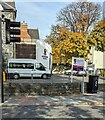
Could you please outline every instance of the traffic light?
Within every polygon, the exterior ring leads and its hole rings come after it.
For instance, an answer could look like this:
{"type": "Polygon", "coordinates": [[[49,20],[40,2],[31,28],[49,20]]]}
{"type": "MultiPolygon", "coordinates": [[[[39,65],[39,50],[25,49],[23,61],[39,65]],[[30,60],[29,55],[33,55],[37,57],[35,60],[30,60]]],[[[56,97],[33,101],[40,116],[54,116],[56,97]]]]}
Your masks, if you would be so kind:
{"type": "Polygon", "coordinates": [[[6,44],[9,44],[11,42],[20,42],[21,41],[20,37],[15,36],[17,35],[20,35],[20,28],[19,30],[20,26],[20,22],[13,22],[8,19],[5,19],[6,23],[6,44]]]}

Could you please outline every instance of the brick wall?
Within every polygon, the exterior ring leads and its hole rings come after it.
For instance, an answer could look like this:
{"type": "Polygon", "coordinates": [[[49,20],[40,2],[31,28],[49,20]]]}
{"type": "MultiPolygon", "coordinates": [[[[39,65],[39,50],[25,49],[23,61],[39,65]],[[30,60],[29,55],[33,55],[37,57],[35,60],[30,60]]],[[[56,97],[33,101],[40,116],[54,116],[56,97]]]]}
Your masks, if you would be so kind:
{"type": "Polygon", "coordinates": [[[30,35],[28,33],[28,25],[25,23],[21,23],[20,29],[21,33],[19,36],[20,37],[22,42],[24,41],[24,42],[28,40],[29,39],[31,39],[30,35]]]}

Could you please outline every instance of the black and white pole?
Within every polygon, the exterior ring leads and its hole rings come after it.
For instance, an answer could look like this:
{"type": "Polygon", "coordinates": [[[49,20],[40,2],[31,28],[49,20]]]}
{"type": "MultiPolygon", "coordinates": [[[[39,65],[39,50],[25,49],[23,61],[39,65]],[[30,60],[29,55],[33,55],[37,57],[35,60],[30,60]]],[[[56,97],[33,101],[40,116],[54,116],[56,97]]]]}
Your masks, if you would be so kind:
{"type": "Polygon", "coordinates": [[[83,74],[81,85],[81,91],[84,95],[84,76],[83,74]]]}
{"type": "Polygon", "coordinates": [[[73,81],[73,67],[72,65],[71,74],[71,79],[70,80],[72,84],[73,81]]]}
{"type": "Polygon", "coordinates": [[[33,73],[34,70],[32,70],[31,73],[31,80],[33,84],[33,75],[34,71],[33,73]]]}
{"type": "Polygon", "coordinates": [[[2,19],[0,17],[0,86],[1,90],[0,88],[1,96],[1,103],[4,103],[4,95],[3,86],[3,82],[2,69],[2,19]]]}

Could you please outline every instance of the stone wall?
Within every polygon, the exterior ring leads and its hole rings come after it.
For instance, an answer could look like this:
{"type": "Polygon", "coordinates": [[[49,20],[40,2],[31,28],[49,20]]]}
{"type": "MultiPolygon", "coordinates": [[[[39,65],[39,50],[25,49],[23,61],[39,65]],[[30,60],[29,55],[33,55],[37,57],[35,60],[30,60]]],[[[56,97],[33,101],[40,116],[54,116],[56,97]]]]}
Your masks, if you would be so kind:
{"type": "MultiPolygon", "coordinates": [[[[5,20],[3,19],[4,22],[2,22],[2,52],[3,62],[3,66],[4,68],[2,69],[6,69],[7,65],[7,62],[8,58],[13,58],[14,54],[14,45],[15,43],[6,44],[6,31],[5,26],[6,28],[5,24],[6,26],[5,20]]],[[[10,19],[11,21],[15,21],[16,18],[14,10],[10,12],[9,10],[9,12],[5,11],[4,12],[0,11],[0,16],[4,15],[4,19],[5,17],[6,19],[10,19]]]]}
{"type": "Polygon", "coordinates": [[[25,83],[20,84],[18,83],[9,83],[11,84],[7,84],[3,85],[6,87],[4,87],[5,95],[9,94],[14,95],[19,95],[17,94],[24,95],[24,94],[31,95],[53,95],[51,94],[56,95],[67,94],[80,93],[80,84],[78,83],[60,83],[62,84],[58,83],[52,83],[54,84],[48,83],[35,83],[31,84],[25,83]]]}
{"type": "MultiPolygon", "coordinates": [[[[8,83],[4,84],[4,88],[5,96],[12,95],[64,95],[77,94],[81,94],[81,87],[80,83],[52,83],[54,84],[48,83],[32,83],[34,84],[24,83],[21,84],[17,83],[12,83],[8,84],[10,83],[6,84],[8,83]]],[[[104,91],[105,93],[105,89],[103,84],[101,84],[100,86],[99,84],[98,91],[104,91]]],[[[87,83],[85,83],[85,94],[87,91],[87,83]]]]}

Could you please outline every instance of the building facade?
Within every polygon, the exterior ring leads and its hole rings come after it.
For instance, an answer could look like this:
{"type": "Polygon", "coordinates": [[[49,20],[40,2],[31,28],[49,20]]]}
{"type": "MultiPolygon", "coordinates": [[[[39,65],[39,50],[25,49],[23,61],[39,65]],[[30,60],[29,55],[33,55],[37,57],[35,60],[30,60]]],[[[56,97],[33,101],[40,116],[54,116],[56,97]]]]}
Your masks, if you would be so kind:
{"type": "Polygon", "coordinates": [[[12,20],[10,21],[15,21],[16,19],[16,15],[17,11],[15,6],[15,2],[0,2],[0,16],[3,22],[2,23],[2,31],[1,29],[2,33],[2,52],[4,63],[6,62],[8,58],[12,58],[13,56],[13,43],[9,44],[6,44],[6,37],[5,22],[5,18],[8,19],[12,20]]]}
{"type": "Polygon", "coordinates": [[[89,60],[91,64],[91,67],[93,64],[93,68],[98,69],[105,69],[105,61],[104,63],[105,59],[105,52],[98,51],[94,48],[96,47],[92,47],[91,49],[91,53],[90,54],[92,55],[89,55],[89,60]]]}
{"type": "Polygon", "coordinates": [[[21,27],[20,28],[21,34],[18,36],[21,38],[21,42],[20,43],[16,43],[15,46],[15,50],[14,54],[15,58],[25,58],[32,59],[36,59],[36,42],[39,38],[39,33],[38,29],[28,29],[28,25],[24,22],[22,24],[21,22],[21,27]]]}

